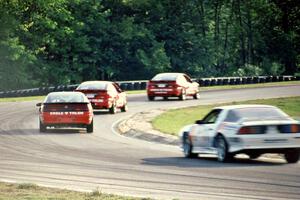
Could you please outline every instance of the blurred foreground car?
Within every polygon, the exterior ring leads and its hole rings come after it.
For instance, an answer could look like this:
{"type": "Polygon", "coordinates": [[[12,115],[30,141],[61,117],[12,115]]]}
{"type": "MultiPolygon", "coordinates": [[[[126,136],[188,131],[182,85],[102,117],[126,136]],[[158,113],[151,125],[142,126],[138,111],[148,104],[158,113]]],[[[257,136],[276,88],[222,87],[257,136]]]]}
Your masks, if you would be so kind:
{"type": "Polygon", "coordinates": [[[210,112],[201,120],[197,120],[196,124],[185,126],[179,133],[182,147],[185,157],[196,157],[200,154],[216,154],[219,161],[224,162],[229,161],[235,154],[244,153],[248,155],[252,160],[265,153],[278,153],[283,154],[288,163],[295,163],[299,161],[300,139],[300,125],[299,121],[294,120],[278,108],[272,106],[262,105],[234,105],[215,108],[210,112]]]}
{"type": "Polygon", "coordinates": [[[177,97],[181,100],[185,100],[187,96],[192,96],[194,99],[198,99],[200,97],[199,92],[199,84],[195,82],[192,81],[190,77],[185,74],[181,73],[160,73],[153,77],[148,83],[147,88],[147,92],[148,98],[151,102],[152,101],[157,97],[164,97],[162,98],[166,99],[169,97],[177,97]]]}
{"type": "Polygon", "coordinates": [[[87,81],[82,83],[77,87],[75,91],[78,91],[84,93],[87,97],[91,103],[93,108],[96,109],[109,109],[110,114],[116,114],[118,107],[122,112],[126,112],[128,110],[126,93],[122,91],[122,90],[116,83],[107,81],[87,81]]]}
{"type": "Polygon", "coordinates": [[[48,126],[49,127],[59,128],[72,127],[85,128],[88,133],[93,133],[93,111],[92,107],[90,103],[84,94],[79,92],[53,92],[48,94],[43,103],[38,103],[37,106],[40,107],[39,112],[39,121],[40,132],[46,132],[48,126]]]}

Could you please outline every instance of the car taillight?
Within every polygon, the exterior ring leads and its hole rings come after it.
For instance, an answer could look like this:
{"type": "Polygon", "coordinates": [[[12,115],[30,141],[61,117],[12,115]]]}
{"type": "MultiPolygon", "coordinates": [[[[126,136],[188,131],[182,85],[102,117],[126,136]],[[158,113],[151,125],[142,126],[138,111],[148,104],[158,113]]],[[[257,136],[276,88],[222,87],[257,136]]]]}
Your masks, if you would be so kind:
{"type": "Polygon", "coordinates": [[[264,126],[243,126],[245,127],[241,127],[238,132],[238,134],[242,135],[253,134],[264,134],[266,130],[266,127],[264,126]]]}
{"type": "Polygon", "coordinates": [[[147,88],[154,88],[156,86],[150,82],[147,83],[147,88]]]}
{"type": "Polygon", "coordinates": [[[281,125],[277,126],[278,129],[280,133],[300,133],[300,125],[298,124],[289,124],[285,125],[281,125]]]}
{"type": "Polygon", "coordinates": [[[77,111],[89,111],[88,104],[77,104],[79,105],[74,105],[74,110],[77,111]]]}

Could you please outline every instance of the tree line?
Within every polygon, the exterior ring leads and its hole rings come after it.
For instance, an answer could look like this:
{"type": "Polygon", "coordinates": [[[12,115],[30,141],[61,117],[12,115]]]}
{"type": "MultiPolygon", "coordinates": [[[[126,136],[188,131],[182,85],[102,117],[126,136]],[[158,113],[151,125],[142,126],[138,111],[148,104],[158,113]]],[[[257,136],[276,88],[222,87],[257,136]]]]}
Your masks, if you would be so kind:
{"type": "Polygon", "coordinates": [[[169,71],[184,72],[194,77],[229,76],[296,74],[300,70],[300,5],[297,0],[146,0],[0,0],[0,90],[78,83],[87,80],[134,80],[149,79],[156,73],[169,71]]]}

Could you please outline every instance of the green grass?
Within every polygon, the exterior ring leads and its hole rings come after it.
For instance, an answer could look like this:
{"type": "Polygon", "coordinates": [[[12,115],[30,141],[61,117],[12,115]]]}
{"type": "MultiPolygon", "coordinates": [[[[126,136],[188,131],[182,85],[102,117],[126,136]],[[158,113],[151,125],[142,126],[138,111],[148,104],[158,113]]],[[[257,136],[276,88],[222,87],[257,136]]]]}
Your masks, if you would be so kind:
{"type": "Polygon", "coordinates": [[[106,194],[102,193],[100,189],[97,189],[89,193],[72,191],[68,190],[48,188],[46,187],[40,187],[34,184],[26,183],[22,184],[0,183],[0,200],[146,200],[145,198],[141,198],[125,197],[114,195],[106,194]]]}
{"type": "Polygon", "coordinates": [[[45,96],[31,96],[29,97],[20,97],[4,98],[0,98],[0,102],[18,102],[29,101],[40,100],[40,101],[44,100],[45,96]]]}
{"type": "Polygon", "coordinates": [[[158,116],[152,120],[153,127],[158,130],[165,133],[173,135],[177,135],[180,129],[184,126],[195,122],[196,120],[201,119],[214,107],[223,105],[238,104],[265,104],[277,106],[291,116],[295,118],[300,118],[300,97],[290,97],[288,98],[281,98],[271,99],[255,100],[238,102],[234,102],[225,104],[198,106],[180,109],[173,109],[166,112],[158,116]]]}

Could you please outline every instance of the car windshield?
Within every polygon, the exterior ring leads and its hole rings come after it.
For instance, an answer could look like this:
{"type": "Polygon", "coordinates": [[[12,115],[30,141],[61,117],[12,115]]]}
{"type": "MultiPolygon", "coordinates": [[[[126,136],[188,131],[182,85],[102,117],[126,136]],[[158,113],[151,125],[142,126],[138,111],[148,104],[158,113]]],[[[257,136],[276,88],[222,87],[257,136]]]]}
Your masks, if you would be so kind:
{"type": "Polygon", "coordinates": [[[80,93],[70,92],[64,92],[62,93],[51,93],[49,94],[44,102],[45,103],[79,103],[86,102],[85,97],[84,95],[80,93]]]}
{"type": "Polygon", "coordinates": [[[88,82],[80,84],[77,88],[77,90],[106,90],[107,86],[107,83],[103,82],[88,82]]]}
{"type": "Polygon", "coordinates": [[[258,120],[283,120],[288,119],[288,115],[287,115],[282,111],[280,109],[269,107],[249,107],[247,108],[242,108],[234,109],[229,111],[225,121],[232,122],[236,122],[242,119],[247,121],[258,120]]]}
{"type": "Polygon", "coordinates": [[[154,78],[153,76],[152,81],[176,81],[176,80],[178,76],[178,74],[166,73],[164,74],[157,74],[154,78]]]}

